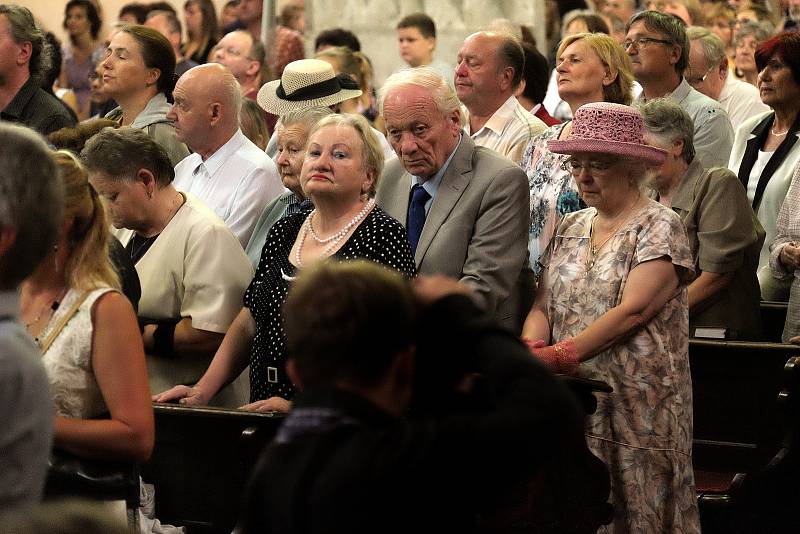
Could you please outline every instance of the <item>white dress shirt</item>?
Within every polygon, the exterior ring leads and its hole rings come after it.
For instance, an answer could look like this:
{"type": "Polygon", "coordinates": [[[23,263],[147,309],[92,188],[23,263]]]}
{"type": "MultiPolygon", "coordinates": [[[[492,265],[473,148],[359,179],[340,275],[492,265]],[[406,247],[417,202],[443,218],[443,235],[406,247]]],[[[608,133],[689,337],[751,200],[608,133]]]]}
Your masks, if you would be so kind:
{"type": "Polygon", "coordinates": [[[738,80],[729,72],[718,98],[720,103],[728,114],[730,121],[735,132],[746,119],[765,112],[770,111],[770,108],[761,101],[759,90],[754,86],[748,83],[738,80]]]}
{"type": "Polygon", "coordinates": [[[529,141],[547,129],[546,125],[539,119],[523,108],[512,94],[506,101],[489,119],[484,126],[474,133],[470,132],[469,120],[465,122],[464,130],[474,141],[476,145],[491,149],[508,158],[518,165],[521,164],[522,158],[529,141]]]}
{"type": "Polygon", "coordinates": [[[189,193],[200,199],[222,219],[241,243],[243,248],[247,245],[256,222],[266,205],[285,190],[274,162],[239,130],[229,140],[205,161],[196,153],[189,155],[176,165],[174,186],[180,191],[189,193]]]}

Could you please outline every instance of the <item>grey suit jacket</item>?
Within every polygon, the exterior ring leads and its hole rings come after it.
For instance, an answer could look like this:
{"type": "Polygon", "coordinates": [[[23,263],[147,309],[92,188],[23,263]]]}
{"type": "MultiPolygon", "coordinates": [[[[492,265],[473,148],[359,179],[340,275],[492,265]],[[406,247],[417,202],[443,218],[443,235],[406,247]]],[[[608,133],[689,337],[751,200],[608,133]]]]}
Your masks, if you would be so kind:
{"type": "MultiPolygon", "coordinates": [[[[418,272],[422,274],[443,274],[457,278],[473,288],[482,304],[504,326],[516,332],[520,330],[533,296],[532,274],[528,268],[527,234],[530,222],[528,181],[525,173],[514,163],[491,150],[476,146],[468,136],[462,135],[461,143],[443,177],[426,219],[415,256],[418,272]]],[[[398,159],[387,163],[378,186],[377,197],[378,206],[406,226],[412,178],[398,159]]]]}

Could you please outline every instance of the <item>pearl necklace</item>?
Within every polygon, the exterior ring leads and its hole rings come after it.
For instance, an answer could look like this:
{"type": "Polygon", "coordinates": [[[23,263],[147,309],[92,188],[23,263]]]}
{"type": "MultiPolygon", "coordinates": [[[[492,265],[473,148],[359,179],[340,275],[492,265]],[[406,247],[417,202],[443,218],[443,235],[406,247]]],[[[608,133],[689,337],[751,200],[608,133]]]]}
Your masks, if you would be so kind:
{"type": "Polygon", "coordinates": [[[320,244],[330,243],[320,256],[330,256],[342,240],[350,231],[355,226],[359,224],[375,205],[375,199],[370,199],[358,213],[340,230],[330,237],[323,240],[319,239],[313,230],[312,219],[317,210],[315,209],[308,215],[301,228],[298,245],[295,256],[296,264],[298,267],[302,267],[301,256],[301,251],[307,236],[310,232],[313,238],[320,244]]]}
{"type": "Polygon", "coordinates": [[[773,130],[775,129],[773,128],[770,130],[773,135],[777,137],[782,137],[786,135],[788,133],[789,129],[781,133],[777,133],[773,130]]]}

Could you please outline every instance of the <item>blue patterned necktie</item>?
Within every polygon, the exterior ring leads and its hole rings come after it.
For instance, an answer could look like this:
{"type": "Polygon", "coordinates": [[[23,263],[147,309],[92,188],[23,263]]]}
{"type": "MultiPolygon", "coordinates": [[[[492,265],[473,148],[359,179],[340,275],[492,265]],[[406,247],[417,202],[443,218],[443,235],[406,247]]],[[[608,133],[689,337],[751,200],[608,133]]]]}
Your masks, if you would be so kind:
{"type": "Polygon", "coordinates": [[[412,188],[411,199],[409,206],[407,230],[412,253],[414,255],[426,220],[425,206],[426,202],[431,198],[430,194],[419,184],[414,184],[412,188]]]}

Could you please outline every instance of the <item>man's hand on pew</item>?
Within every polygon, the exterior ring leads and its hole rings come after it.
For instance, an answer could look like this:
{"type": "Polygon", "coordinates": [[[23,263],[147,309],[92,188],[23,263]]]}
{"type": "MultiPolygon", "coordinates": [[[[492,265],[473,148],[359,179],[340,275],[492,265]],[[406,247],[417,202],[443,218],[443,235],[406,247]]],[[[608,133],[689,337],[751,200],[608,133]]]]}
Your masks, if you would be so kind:
{"type": "Polygon", "coordinates": [[[177,402],[181,404],[198,406],[207,405],[209,400],[202,391],[196,388],[183,385],[177,385],[170,389],[161,393],[152,396],[152,401],[157,402],[177,402]]]}
{"type": "Polygon", "coordinates": [[[794,344],[800,344],[800,336],[795,336],[789,339],[789,343],[794,344]]]}
{"type": "Polygon", "coordinates": [[[267,399],[254,402],[240,407],[239,410],[254,411],[263,413],[268,412],[286,413],[290,410],[292,403],[285,399],[276,396],[267,399]]]}

